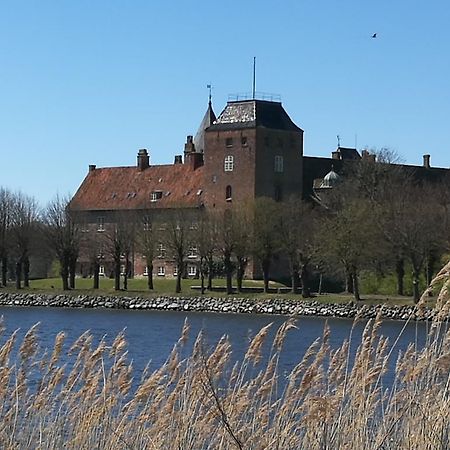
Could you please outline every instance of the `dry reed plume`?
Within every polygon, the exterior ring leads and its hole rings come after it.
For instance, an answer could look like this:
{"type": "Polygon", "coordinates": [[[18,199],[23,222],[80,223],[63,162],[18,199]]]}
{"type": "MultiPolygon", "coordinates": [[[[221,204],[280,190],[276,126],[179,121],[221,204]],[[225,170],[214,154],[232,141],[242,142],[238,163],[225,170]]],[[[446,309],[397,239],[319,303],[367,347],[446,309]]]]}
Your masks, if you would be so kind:
{"type": "MultiPolygon", "coordinates": [[[[278,365],[286,334],[296,325],[293,319],[287,320],[276,332],[268,358],[262,359],[262,350],[271,326],[263,327],[250,343],[242,361],[232,364],[232,349],[228,337],[224,336],[213,349],[207,350],[201,332],[196,338],[189,356],[183,359],[181,351],[188,338],[189,327],[187,323],[166,362],[154,372],[145,371],[139,382],[132,384],[133,369],[127,359],[127,347],[124,334],[120,333],[109,347],[103,340],[95,346],[91,334],[85,332],[70,348],[71,366],[63,364],[64,333],[59,333],[55,339],[54,348],[44,354],[39,350],[37,328],[31,328],[21,342],[18,356],[11,360],[17,334],[6,337],[0,351],[0,448],[5,449],[147,449],[156,450],[243,449],[247,450],[330,449],[431,449],[450,449],[450,335],[438,314],[430,329],[426,345],[418,349],[412,343],[402,355],[397,352],[396,344],[379,335],[380,317],[367,323],[355,354],[350,354],[352,335],[336,350],[329,346],[329,330],[326,326],[323,335],[315,341],[285,379],[281,380],[278,365]],[[392,358],[396,358],[394,380],[388,387],[384,385],[383,377],[392,358]]],[[[439,312],[449,310],[449,263],[434,280],[433,285],[444,282],[438,304],[439,312]]]]}

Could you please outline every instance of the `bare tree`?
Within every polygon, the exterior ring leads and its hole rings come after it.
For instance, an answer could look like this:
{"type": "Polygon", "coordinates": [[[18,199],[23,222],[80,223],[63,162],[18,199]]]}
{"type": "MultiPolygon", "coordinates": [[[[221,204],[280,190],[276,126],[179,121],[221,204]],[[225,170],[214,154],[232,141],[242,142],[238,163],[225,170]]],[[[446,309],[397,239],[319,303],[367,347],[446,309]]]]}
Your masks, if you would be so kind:
{"type": "Polygon", "coordinates": [[[140,229],[137,233],[138,247],[146,261],[147,285],[149,290],[154,290],[153,275],[153,261],[157,255],[156,254],[158,244],[161,239],[158,223],[150,212],[143,217],[141,222],[139,225],[140,229]]]}
{"type": "Polygon", "coordinates": [[[270,268],[274,257],[279,254],[281,246],[280,239],[280,205],[271,199],[265,197],[256,199],[254,209],[254,240],[253,254],[260,263],[262,269],[264,284],[264,293],[269,291],[270,268]]]}
{"type": "Polygon", "coordinates": [[[3,287],[7,285],[8,262],[11,249],[11,234],[13,203],[13,196],[11,192],[4,188],[0,188],[0,253],[1,275],[1,283],[3,287]]]}
{"type": "Polygon", "coordinates": [[[44,230],[44,234],[51,249],[56,255],[60,265],[60,274],[62,281],[62,286],[64,290],[75,288],[75,270],[80,248],[80,238],[79,227],[74,221],[68,208],[69,200],[67,197],[56,196],[55,199],[48,203],[43,213],[44,230]]]}
{"type": "Polygon", "coordinates": [[[164,235],[164,240],[167,248],[174,260],[177,268],[176,285],[176,293],[181,293],[181,279],[184,272],[185,259],[189,248],[193,245],[194,231],[192,218],[188,211],[186,211],[180,208],[180,209],[169,211],[167,218],[166,229],[164,235]]]}
{"type": "Polygon", "coordinates": [[[23,274],[24,287],[29,287],[30,257],[30,253],[32,246],[38,227],[39,215],[38,206],[34,198],[25,195],[19,192],[13,195],[12,223],[11,234],[15,258],[15,266],[16,288],[19,289],[22,287],[22,276],[23,274]]]}
{"type": "Polygon", "coordinates": [[[242,292],[243,286],[243,281],[248,263],[252,253],[253,231],[253,205],[244,203],[237,207],[233,207],[231,220],[232,232],[232,236],[234,243],[233,253],[234,253],[236,260],[236,272],[237,288],[238,292],[242,292]]]}
{"type": "Polygon", "coordinates": [[[233,226],[232,213],[231,209],[228,209],[223,212],[223,218],[219,223],[218,255],[219,253],[222,258],[226,279],[226,291],[229,296],[233,291],[232,280],[233,272],[234,268],[232,258],[235,246],[235,238],[233,230],[233,226]]]}
{"type": "Polygon", "coordinates": [[[348,201],[344,207],[337,211],[323,218],[318,237],[319,249],[322,259],[342,264],[345,274],[349,276],[351,281],[354,298],[356,301],[360,301],[359,280],[359,274],[361,269],[367,267],[380,249],[379,243],[381,236],[377,227],[372,224],[370,204],[366,201],[354,199],[352,201],[348,201]]]}
{"type": "Polygon", "coordinates": [[[121,283],[122,263],[123,265],[123,289],[128,289],[128,279],[131,269],[131,263],[130,259],[133,253],[136,235],[136,216],[134,212],[130,211],[116,211],[110,218],[111,222],[105,230],[105,240],[107,253],[110,255],[113,261],[114,273],[114,286],[116,291],[121,290],[121,283]]]}
{"type": "Polygon", "coordinates": [[[213,213],[205,211],[201,211],[193,231],[193,240],[197,249],[199,260],[199,268],[201,284],[201,293],[204,294],[205,290],[205,275],[208,276],[208,289],[212,289],[212,282],[214,258],[216,252],[218,236],[219,236],[217,215],[213,213]]]}
{"type": "Polygon", "coordinates": [[[296,293],[298,289],[298,281],[301,280],[302,292],[302,296],[306,298],[311,296],[309,284],[309,264],[316,251],[316,245],[315,234],[316,226],[315,216],[312,205],[294,197],[289,199],[283,206],[281,214],[280,233],[280,237],[283,253],[288,257],[291,275],[292,292],[296,293]]]}

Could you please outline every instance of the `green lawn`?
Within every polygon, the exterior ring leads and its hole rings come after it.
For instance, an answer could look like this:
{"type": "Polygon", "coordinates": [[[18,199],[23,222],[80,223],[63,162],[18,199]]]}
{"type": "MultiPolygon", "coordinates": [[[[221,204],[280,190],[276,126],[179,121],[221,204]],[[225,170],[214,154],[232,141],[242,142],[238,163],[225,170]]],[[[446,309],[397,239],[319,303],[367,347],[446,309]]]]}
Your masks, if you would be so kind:
{"type": "MultiPolygon", "coordinates": [[[[100,278],[100,289],[96,291],[92,290],[93,279],[76,278],[76,289],[71,291],[72,295],[85,294],[131,296],[144,296],[175,295],[175,279],[161,278],[155,277],[154,282],[155,289],[152,291],[147,290],[147,280],[144,278],[129,279],[129,287],[127,291],[114,291],[114,280],[107,278],[100,278]]],[[[372,304],[413,305],[411,297],[403,297],[388,295],[362,294],[363,304],[372,304]]],[[[29,292],[59,293],[62,292],[61,280],[58,278],[32,280],[29,292]]],[[[266,299],[283,297],[302,301],[301,295],[294,295],[291,293],[273,293],[269,294],[259,293],[236,293],[232,295],[238,297],[266,299]]],[[[309,299],[325,303],[347,303],[351,301],[353,297],[345,294],[325,294],[309,299]]],[[[182,291],[181,295],[187,296],[192,295],[200,295],[199,290],[192,290],[190,286],[200,286],[200,280],[196,279],[182,279],[182,291]]],[[[244,280],[244,287],[256,286],[262,287],[264,282],[256,280],[244,280]]],[[[212,292],[206,291],[205,296],[226,297],[226,293],[214,291],[212,292]]],[[[213,287],[225,287],[225,279],[214,280],[213,287]]],[[[280,284],[271,282],[271,287],[284,287],[280,284]]],[[[432,304],[434,299],[430,299],[430,304],[432,304]]]]}

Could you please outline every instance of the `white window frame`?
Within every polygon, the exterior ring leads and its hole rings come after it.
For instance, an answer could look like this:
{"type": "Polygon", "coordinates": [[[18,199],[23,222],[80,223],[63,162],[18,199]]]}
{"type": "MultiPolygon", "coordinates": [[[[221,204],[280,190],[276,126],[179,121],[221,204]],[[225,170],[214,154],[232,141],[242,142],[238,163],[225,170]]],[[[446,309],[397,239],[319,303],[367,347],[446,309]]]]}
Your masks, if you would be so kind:
{"type": "Polygon", "coordinates": [[[274,159],[274,171],[277,173],[283,173],[284,171],[284,159],[282,155],[276,155],[274,159]]]}
{"type": "Polygon", "coordinates": [[[193,259],[193,258],[197,258],[198,254],[198,248],[195,246],[191,246],[189,249],[188,254],[188,258],[193,259]]]}
{"type": "Polygon", "coordinates": [[[99,216],[97,219],[97,230],[98,232],[102,232],[105,231],[105,217],[103,216],[99,216]]]}
{"type": "Polygon", "coordinates": [[[196,276],[197,274],[197,266],[193,264],[189,264],[188,267],[188,276],[196,276]]]}
{"type": "Polygon", "coordinates": [[[100,265],[99,268],[99,276],[105,276],[105,267],[104,265],[100,265]]]}
{"type": "Polygon", "coordinates": [[[157,250],[158,252],[158,258],[165,258],[166,256],[166,250],[167,252],[165,245],[163,243],[159,243],[157,250]]]}
{"type": "Polygon", "coordinates": [[[173,276],[175,276],[175,278],[178,274],[178,268],[176,264],[173,269],[173,276]]]}
{"type": "Polygon", "coordinates": [[[157,275],[160,276],[165,276],[165,267],[163,266],[158,266],[157,271],[157,275]]]}
{"type": "Polygon", "coordinates": [[[147,264],[145,264],[144,269],[143,276],[148,276],[148,268],[147,264]]]}
{"type": "Polygon", "coordinates": [[[151,202],[155,202],[161,199],[162,197],[163,192],[161,191],[152,191],[150,195],[150,200],[151,202]]]}
{"type": "Polygon", "coordinates": [[[143,227],[144,231],[151,231],[152,227],[151,219],[150,216],[146,216],[148,215],[144,216],[143,225],[143,227]]]}
{"type": "Polygon", "coordinates": [[[234,156],[232,155],[227,155],[224,160],[224,171],[227,172],[232,172],[234,169],[234,156]]]}

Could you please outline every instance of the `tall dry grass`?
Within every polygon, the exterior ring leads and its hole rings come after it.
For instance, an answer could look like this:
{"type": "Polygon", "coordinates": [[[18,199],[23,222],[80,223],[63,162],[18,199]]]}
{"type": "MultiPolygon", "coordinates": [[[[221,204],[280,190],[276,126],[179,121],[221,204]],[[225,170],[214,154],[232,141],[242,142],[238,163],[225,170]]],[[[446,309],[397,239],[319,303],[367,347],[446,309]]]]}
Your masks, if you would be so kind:
{"type": "Polygon", "coordinates": [[[165,363],[153,372],[146,371],[138,383],[133,383],[133,370],[127,358],[127,346],[124,334],[119,334],[110,347],[103,341],[94,345],[92,334],[84,333],[70,348],[71,366],[63,365],[64,333],[57,334],[53,349],[45,354],[40,353],[36,326],[31,328],[21,342],[18,357],[12,357],[17,333],[8,336],[0,350],[0,448],[5,449],[141,449],[214,450],[237,449],[312,449],[450,449],[450,398],[449,394],[450,338],[442,319],[449,310],[449,264],[437,277],[433,284],[445,282],[438,300],[439,314],[431,325],[425,347],[416,349],[414,342],[400,355],[394,343],[379,335],[380,316],[367,323],[355,354],[350,353],[352,335],[337,349],[330,348],[328,327],[283,381],[280,377],[279,360],[287,333],[296,325],[293,319],[288,319],[276,332],[268,359],[261,357],[270,326],[263,327],[250,343],[243,359],[232,366],[232,350],[228,337],[224,336],[213,349],[208,350],[201,332],[196,338],[189,356],[182,359],[182,350],[188,338],[189,326],[185,324],[179,340],[165,363]],[[387,388],[383,383],[389,360],[396,359],[394,380],[387,388]]]}

